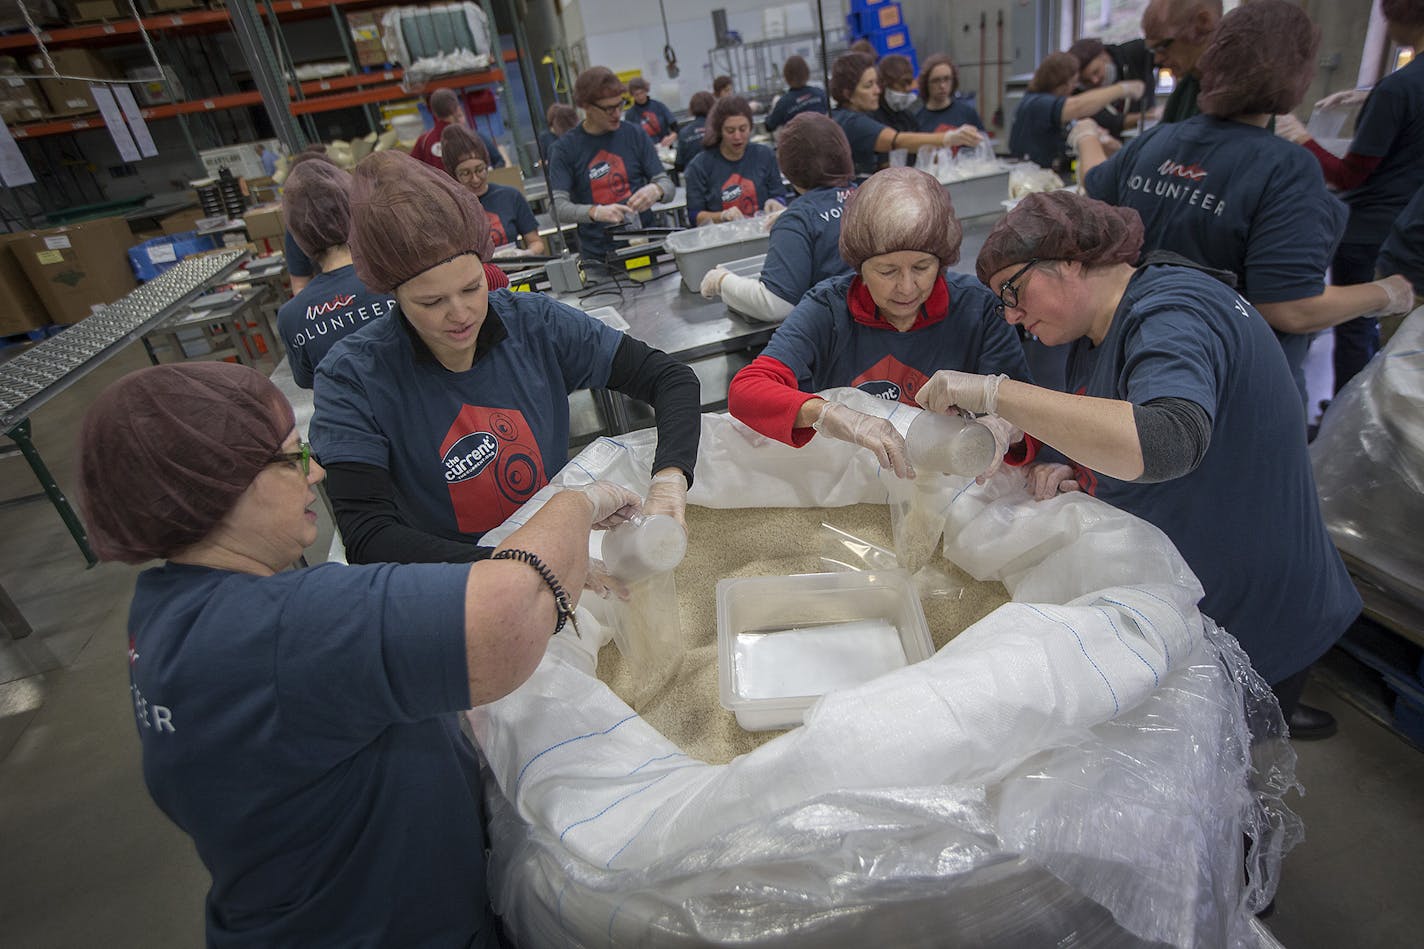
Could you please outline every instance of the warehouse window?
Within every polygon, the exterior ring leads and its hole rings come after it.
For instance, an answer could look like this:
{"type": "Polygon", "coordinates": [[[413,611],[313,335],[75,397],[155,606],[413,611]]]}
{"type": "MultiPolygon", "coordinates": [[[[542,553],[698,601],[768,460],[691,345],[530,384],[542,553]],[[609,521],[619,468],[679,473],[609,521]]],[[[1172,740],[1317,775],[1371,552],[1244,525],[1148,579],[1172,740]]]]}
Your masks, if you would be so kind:
{"type": "MultiPolygon", "coordinates": [[[[1148,0],[1076,0],[1074,37],[1096,37],[1108,44],[1122,43],[1142,36],[1140,24],[1142,13],[1148,5],[1148,0]]],[[[1224,13],[1239,5],[1240,0],[1223,0],[1224,13]]]]}

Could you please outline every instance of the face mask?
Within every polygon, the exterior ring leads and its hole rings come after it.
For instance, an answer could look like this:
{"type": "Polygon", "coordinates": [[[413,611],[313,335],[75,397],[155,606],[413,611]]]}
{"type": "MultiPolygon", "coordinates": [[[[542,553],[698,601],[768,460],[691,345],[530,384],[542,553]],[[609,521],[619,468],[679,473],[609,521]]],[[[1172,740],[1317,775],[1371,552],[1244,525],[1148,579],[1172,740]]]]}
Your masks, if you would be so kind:
{"type": "Polygon", "coordinates": [[[900,92],[892,90],[886,90],[884,94],[886,103],[889,109],[896,112],[903,111],[916,101],[916,96],[911,92],[900,92]]]}

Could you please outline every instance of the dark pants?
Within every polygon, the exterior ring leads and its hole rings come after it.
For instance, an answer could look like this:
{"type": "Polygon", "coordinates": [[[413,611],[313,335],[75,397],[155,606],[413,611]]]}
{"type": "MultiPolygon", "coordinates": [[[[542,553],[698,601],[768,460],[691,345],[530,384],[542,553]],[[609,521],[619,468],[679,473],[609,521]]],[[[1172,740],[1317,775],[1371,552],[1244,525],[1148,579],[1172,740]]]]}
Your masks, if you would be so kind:
{"type": "Polygon", "coordinates": [[[1289,723],[1292,714],[1300,702],[1301,697],[1312,667],[1308,667],[1287,678],[1271,685],[1272,690],[1276,697],[1281,708],[1283,720],[1289,723]]]}
{"type": "MultiPolygon", "coordinates": [[[[1378,320],[1372,317],[1360,317],[1334,327],[1334,392],[1338,393],[1368,362],[1380,348],[1378,320]]],[[[1370,282],[1374,279],[1376,262],[1380,248],[1379,244],[1341,242],[1331,263],[1331,284],[1339,286],[1352,285],[1370,282]]]]}

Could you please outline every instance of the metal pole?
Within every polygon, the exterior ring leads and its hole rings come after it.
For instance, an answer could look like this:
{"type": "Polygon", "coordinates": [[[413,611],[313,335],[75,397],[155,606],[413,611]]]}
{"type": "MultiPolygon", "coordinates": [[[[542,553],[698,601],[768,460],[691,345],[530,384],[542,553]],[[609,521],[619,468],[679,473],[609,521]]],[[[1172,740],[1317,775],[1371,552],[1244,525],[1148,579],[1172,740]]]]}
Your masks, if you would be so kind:
{"type": "Polygon", "coordinates": [[[820,57],[823,75],[824,89],[828,95],[830,91],[828,53],[828,45],[824,17],[823,0],[817,0],[817,13],[821,46],[820,57]]]}
{"type": "MultiPolygon", "coordinates": [[[[538,156],[541,167],[547,167],[548,156],[543,153],[541,144],[542,134],[547,128],[544,111],[540,106],[538,98],[537,79],[534,73],[532,61],[532,54],[522,20],[514,16],[513,21],[517,60],[524,89],[526,105],[529,111],[530,127],[533,133],[535,154],[538,156]]],[[[533,174],[534,168],[525,168],[527,155],[521,151],[521,172],[533,174]]]]}
{"type": "Polygon", "coordinates": [[[290,112],[286,81],[278,67],[276,56],[264,30],[253,0],[229,0],[228,7],[236,39],[256,83],[275,133],[290,154],[300,151],[307,145],[307,138],[290,112]]]}
{"type": "MultiPolygon", "coordinates": [[[[480,0],[480,5],[486,16],[486,23],[493,68],[503,70],[502,49],[491,0],[480,0]]],[[[521,154],[517,123],[513,121],[515,117],[515,104],[507,82],[500,82],[499,89],[505,108],[505,114],[510,117],[509,127],[515,143],[516,154],[521,154]]],[[[516,54],[520,53],[518,41],[516,38],[516,54]]],[[[512,20],[517,24],[519,18],[511,16],[512,20]]]]}
{"type": "Polygon", "coordinates": [[[31,424],[29,419],[25,419],[6,433],[15,443],[35,474],[46,495],[61,517],[90,567],[99,562],[88,542],[86,530],[36,449],[30,436],[31,424]]]}

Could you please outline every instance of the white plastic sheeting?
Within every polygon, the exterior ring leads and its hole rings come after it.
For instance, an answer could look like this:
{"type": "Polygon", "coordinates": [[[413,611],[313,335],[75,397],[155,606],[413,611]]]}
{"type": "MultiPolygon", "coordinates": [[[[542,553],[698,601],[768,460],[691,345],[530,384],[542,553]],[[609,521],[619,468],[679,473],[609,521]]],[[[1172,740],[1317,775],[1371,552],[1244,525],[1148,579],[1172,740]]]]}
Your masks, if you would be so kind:
{"type": "MultiPolygon", "coordinates": [[[[1260,944],[1246,905],[1265,905],[1282,850],[1298,836],[1298,823],[1278,799],[1295,781],[1288,746],[1277,738],[1250,746],[1247,715],[1256,715],[1257,735],[1280,735],[1279,710],[1237,645],[1196,611],[1201,587],[1166,538],[1151,525],[1084,495],[1034,503],[1012,472],[978,488],[963,479],[946,479],[947,556],[978,578],[1003,580],[1015,600],[968,629],[929,660],[819,700],[801,727],[722,767],[693,760],[647,725],[606,687],[550,651],[530,681],[506,698],[469,714],[491,772],[492,893],[515,939],[527,946],[807,945],[982,946],[1236,946],[1260,944]],[[1242,888],[1242,833],[1264,840],[1252,863],[1258,887],[1242,888]]],[[[705,416],[693,503],[711,506],[834,506],[887,499],[871,453],[822,437],[799,451],[762,438],[727,416],[705,416]]],[[[593,443],[555,479],[575,483],[598,476],[646,489],[655,436],[648,432],[593,443]]],[[[735,543],[735,538],[692,537],[690,543],[735,543]]],[[[548,490],[510,520],[522,523],[548,490]]],[[[880,402],[880,415],[907,414],[880,402]]]]}

